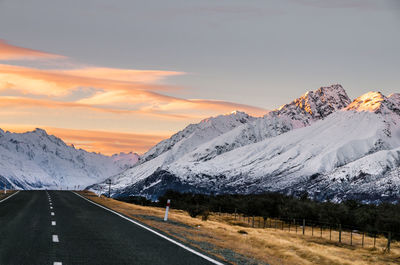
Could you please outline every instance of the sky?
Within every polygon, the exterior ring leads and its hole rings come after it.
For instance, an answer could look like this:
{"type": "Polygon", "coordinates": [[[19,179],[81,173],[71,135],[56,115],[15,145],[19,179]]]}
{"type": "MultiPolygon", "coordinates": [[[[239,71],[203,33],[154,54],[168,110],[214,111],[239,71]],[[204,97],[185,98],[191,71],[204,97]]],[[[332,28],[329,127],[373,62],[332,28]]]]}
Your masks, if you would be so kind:
{"type": "Polygon", "coordinates": [[[40,127],[61,138],[68,143],[87,150],[109,154],[131,151],[141,153],[191,123],[196,123],[205,118],[240,110],[259,117],[268,111],[286,103],[310,90],[337,83],[342,84],[352,99],[369,91],[380,91],[385,94],[400,92],[400,0],[255,0],[247,1],[223,0],[203,1],[153,0],[144,1],[122,0],[108,1],[102,0],[70,1],[48,0],[0,0],[0,128],[15,132],[21,132],[40,127]]]}

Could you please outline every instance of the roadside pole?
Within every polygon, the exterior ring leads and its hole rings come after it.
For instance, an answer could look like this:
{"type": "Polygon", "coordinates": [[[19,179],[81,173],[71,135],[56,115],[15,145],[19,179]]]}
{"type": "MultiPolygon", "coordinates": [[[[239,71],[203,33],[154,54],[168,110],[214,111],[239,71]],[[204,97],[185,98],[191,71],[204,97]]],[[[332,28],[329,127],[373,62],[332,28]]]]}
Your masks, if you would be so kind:
{"type": "Polygon", "coordinates": [[[170,199],[168,199],[167,202],[165,214],[164,219],[164,221],[167,221],[168,219],[168,215],[170,204],[170,199]]]}

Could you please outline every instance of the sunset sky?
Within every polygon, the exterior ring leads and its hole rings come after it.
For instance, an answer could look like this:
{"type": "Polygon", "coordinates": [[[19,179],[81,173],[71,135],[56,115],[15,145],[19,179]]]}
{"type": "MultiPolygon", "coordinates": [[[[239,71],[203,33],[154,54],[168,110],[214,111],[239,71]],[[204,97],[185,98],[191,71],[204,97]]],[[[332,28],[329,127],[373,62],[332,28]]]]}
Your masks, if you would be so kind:
{"type": "Polygon", "coordinates": [[[259,117],[309,90],[339,82],[353,98],[373,89],[387,94],[399,92],[400,78],[400,5],[398,0],[340,0],[334,1],[312,0],[240,1],[229,0],[209,1],[127,1],[110,1],[0,0],[0,129],[21,132],[40,127],[70,143],[87,150],[111,154],[122,151],[142,153],[156,143],[188,125],[207,117],[239,110],[259,117]]]}

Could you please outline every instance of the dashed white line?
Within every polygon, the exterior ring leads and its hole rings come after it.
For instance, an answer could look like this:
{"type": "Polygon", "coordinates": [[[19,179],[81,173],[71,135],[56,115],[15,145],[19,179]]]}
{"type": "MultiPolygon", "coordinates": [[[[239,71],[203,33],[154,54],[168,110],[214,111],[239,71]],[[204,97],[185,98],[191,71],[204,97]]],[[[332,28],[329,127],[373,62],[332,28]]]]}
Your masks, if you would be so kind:
{"type": "Polygon", "coordinates": [[[52,235],[52,240],[53,242],[58,243],[59,241],[58,235],[52,235]]]}
{"type": "Polygon", "coordinates": [[[51,207],[50,205],[50,209],[53,209],[52,205],[51,207]]]}
{"type": "Polygon", "coordinates": [[[53,265],[62,265],[62,262],[54,262],[53,265]]]}
{"type": "Polygon", "coordinates": [[[51,216],[54,216],[56,214],[53,212],[51,212],[51,216]]]}
{"type": "Polygon", "coordinates": [[[52,226],[56,226],[56,221],[52,221],[51,224],[52,226]]]}

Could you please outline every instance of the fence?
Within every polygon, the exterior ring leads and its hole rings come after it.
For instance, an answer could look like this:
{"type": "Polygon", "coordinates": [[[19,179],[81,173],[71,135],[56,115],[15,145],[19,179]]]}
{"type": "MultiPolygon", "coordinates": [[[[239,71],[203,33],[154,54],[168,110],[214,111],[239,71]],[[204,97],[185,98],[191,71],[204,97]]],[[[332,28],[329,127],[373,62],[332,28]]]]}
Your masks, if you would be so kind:
{"type": "Polygon", "coordinates": [[[351,246],[365,248],[376,248],[381,249],[385,252],[389,253],[391,249],[394,236],[400,237],[400,235],[391,233],[390,231],[363,231],[354,227],[346,227],[339,224],[334,224],[319,222],[311,220],[301,219],[275,218],[266,218],[258,216],[252,216],[236,213],[224,213],[218,212],[213,215],[221,216],[227,219],[227,221],[232,222],[239,225],[256,228],[267,228],[277,230],[279,230],[306,236],[318,237],[342,244],[346,244],[351,246]]]}

